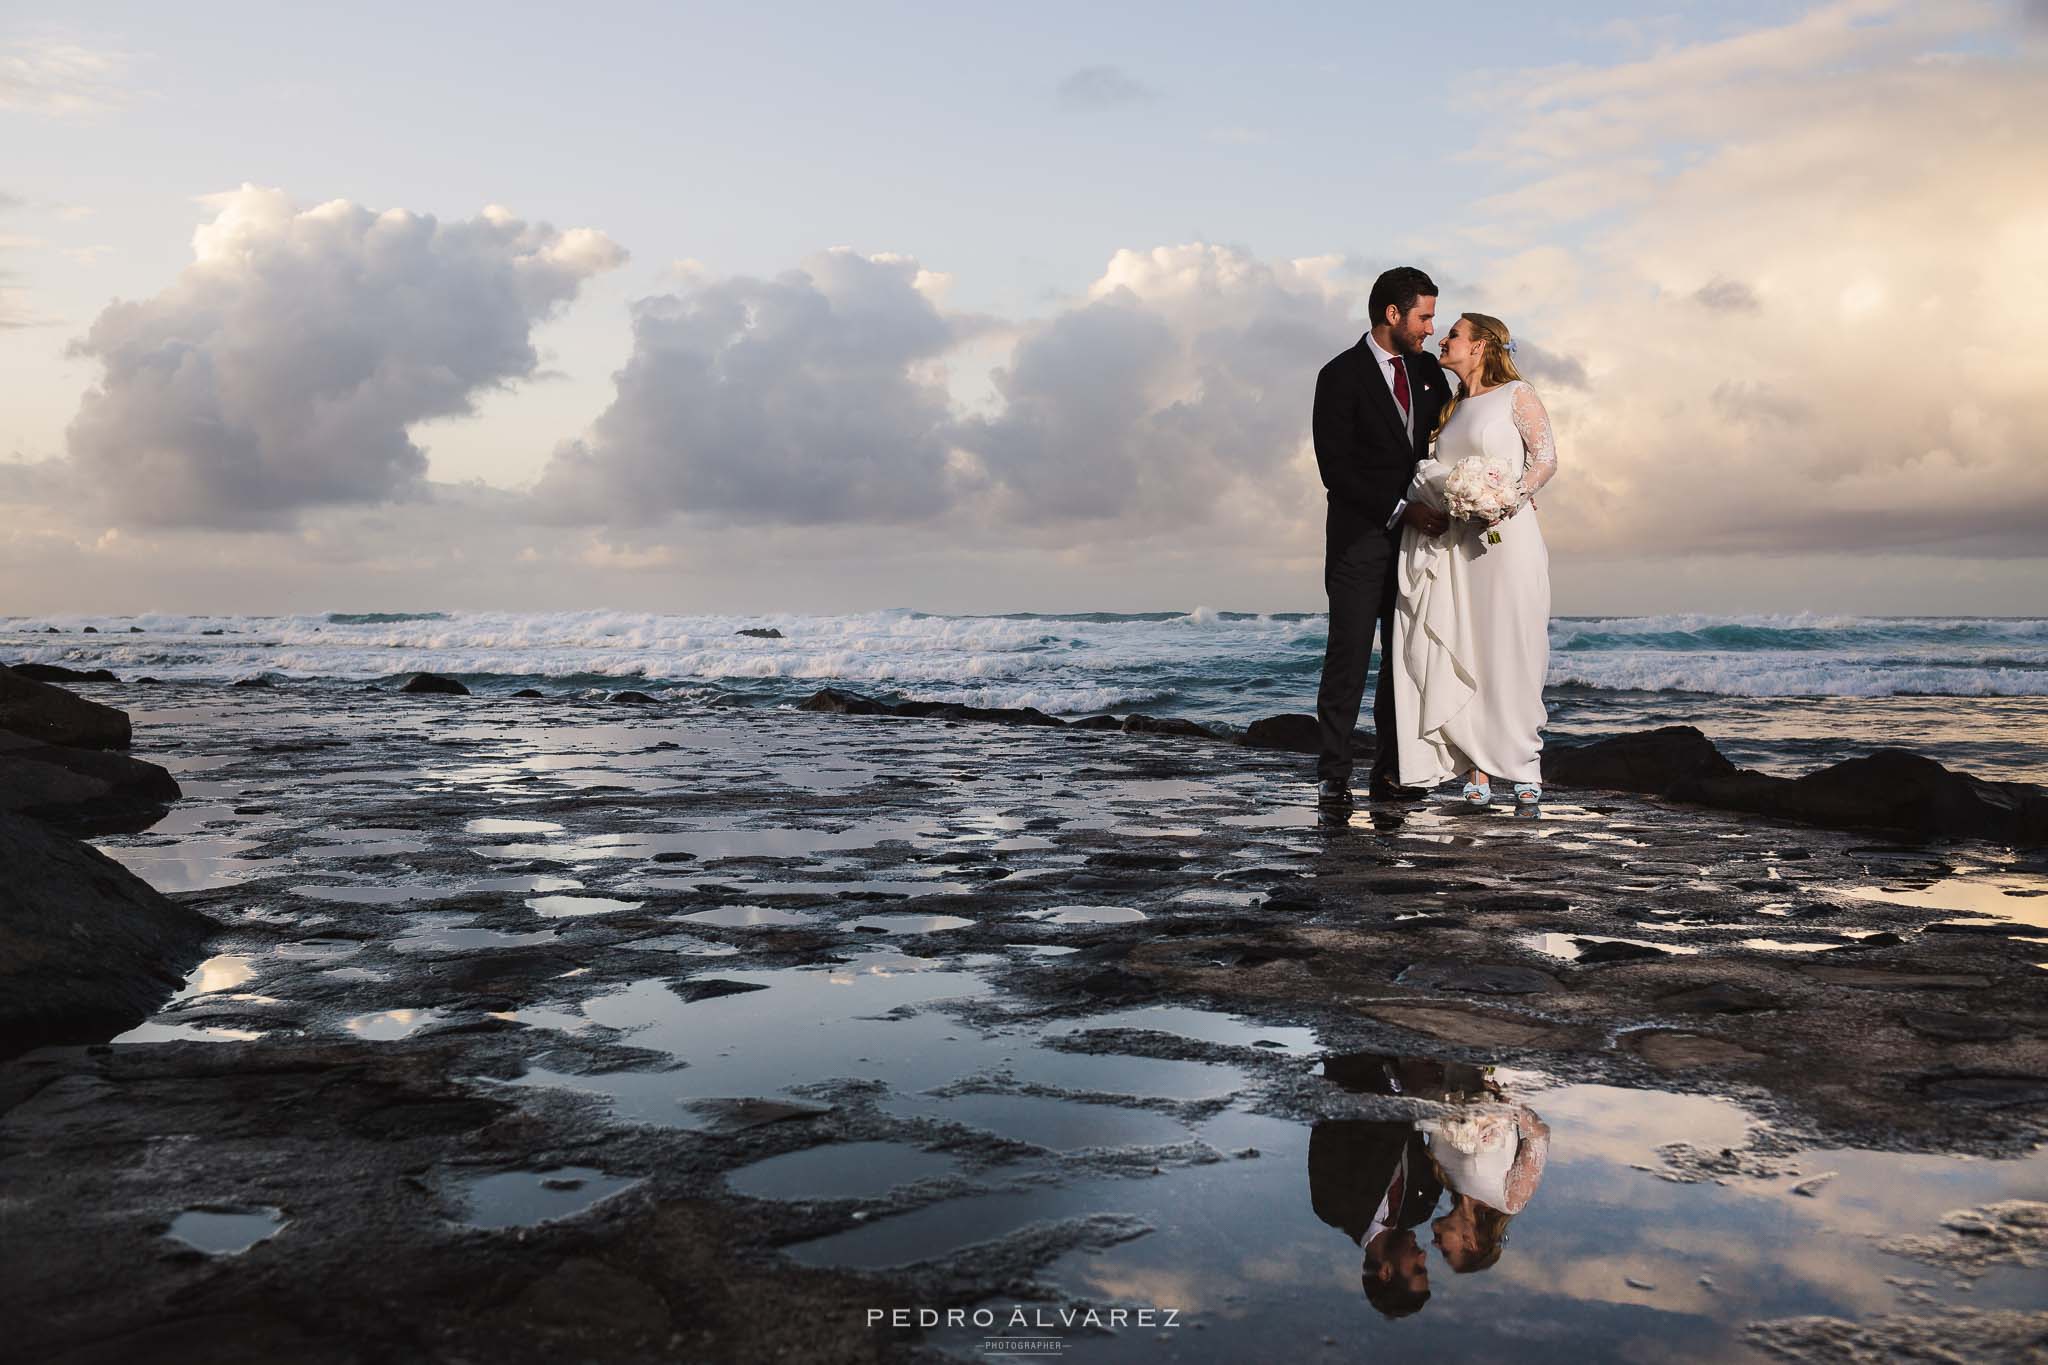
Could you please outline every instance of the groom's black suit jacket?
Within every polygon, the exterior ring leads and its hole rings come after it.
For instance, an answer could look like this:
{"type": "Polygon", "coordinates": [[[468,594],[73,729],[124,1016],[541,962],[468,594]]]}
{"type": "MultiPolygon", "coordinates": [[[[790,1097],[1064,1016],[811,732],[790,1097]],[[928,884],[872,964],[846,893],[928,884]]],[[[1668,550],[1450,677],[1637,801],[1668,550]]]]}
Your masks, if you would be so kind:
{"type": "Polygon", "coordinates": [[[1356,344],[1327,363],[1318,375],[1313,410],[1312,431],[1318,466],[1329,497],[1328,531],[1332,540],[1350,540],[1369,530],[1382,530],[1407,489],[1451,390],[1437,358],[1420,352],[1405,357],[1414,416],[1412,440],[1404,430],[1401,414],[1365,337],[1356,344]]]}

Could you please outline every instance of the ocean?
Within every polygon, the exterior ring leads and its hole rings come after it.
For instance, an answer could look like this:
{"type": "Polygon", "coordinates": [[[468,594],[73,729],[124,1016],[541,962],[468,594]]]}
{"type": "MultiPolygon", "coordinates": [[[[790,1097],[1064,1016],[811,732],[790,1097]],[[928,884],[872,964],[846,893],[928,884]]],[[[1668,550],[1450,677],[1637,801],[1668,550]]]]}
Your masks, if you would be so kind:
{"type": "MultiPolygon", "coordinates": [[[[1326,631],[1322,614],[1197,611],[1182,613],[1027,613],[968,617],[897,610],[833,616],[458,612],[0,617],[0,660],[110,669],[124,679],[224,682],[255,676],[306,683],[396,682],[420,670],[456,676],[484,696],[528,688],[595,697],[626,686],[679,702],[784,707],[828,684],[885,698],[1036,707],[1061,716],[1138,711],[1240,727],[1264,715],[1312,710],[1326,631]],[[743,629],[779,630],[781,639],[741,636],[743,629]]],[[[1887,745],[1909,747],[1982,777],[2048,783],[2048,618],[1888,617],[1687,614],[1640,617],[1556,617],[1550,626],[1549,735],[1565,741],[1677,723],[1696,724],[1740,764],[1792,775],[1887,745]]]]}

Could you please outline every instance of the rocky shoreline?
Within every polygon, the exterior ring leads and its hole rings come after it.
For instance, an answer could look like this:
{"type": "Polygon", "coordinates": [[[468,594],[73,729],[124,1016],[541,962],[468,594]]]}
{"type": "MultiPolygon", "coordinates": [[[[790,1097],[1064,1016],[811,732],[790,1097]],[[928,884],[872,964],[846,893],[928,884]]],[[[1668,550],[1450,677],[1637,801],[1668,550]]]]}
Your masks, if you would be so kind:
{"type": "MultiPolygon", "coordinates": [[[[1556,790],[1542,821],[1429,807],[1318,814],[1290,747],[1152,727],[893,708],[837,693],[800,715],[590,703],[159,685],[136,724],[187,797],[158,831],[108,841],[192,934],[206,933],[225,987],[198,980],[147,1027],[157,1041],[46,1047],[0,1064],[0,1169],[13,1193],[4,1296],[23,1348],[46,1359],[938,1359],[936,1338],[866,1325],[874,1304],[1062,1300],[1047,1267],[1144,1231],[1115,1210],[1032,1222],[928,1261],[872,1271],[793,1262],[788,1252],[991,1189],[1057,1190],[1187,1176],[1242,1160],[1230,1125],[1413,1115],[1421,1101],[1353,1093],[1324,1074],[1328,1056],[1412,1054],[1539,1071],[1555,1083],[1739,1100],[1758,1123],[1746,1146],[1663,1153],[1669,1175],[1768,1180],[1808,1147],[2016,1158],[2048,1126],[2048,929],[1926,906],[1923,890],[2035,862],[1972,843],[1873,841],[1871,831],[2037,830],[2040,796],[1884,757],[1762,787],[1691,735],[1663,733],[1557,755],[1556,782],[1617,794],[1556,790]],[[744,1198],[730,1182],[763,1161],[867,1142],[945,1154],[952,1172],[865,1197],[744,1198]],[[549,1169],[628,1183],[575,1218],[479,1228],[478,1178],[549,1169]],[[1124,1140],[1067,1147],[1048,1134],[959,1115],[1037,1102],[1130,1124],[1124,1140]],[[279,1228],[241,1255],[206,1254],[165,1235],[192,1211],[252,1218],[273,1208],[279,1228]],[[1234,1077],[1214,1096],[1077,1078],[1091,1070],[1234,1077]],[[745,1019],[722,1059],[663,1033],[696,1019],[745,1019]],[[973,1049],[961,1079],[920,1085],[920,1057],[973,1049]],[[808,992],[828,976],[863,1003],[842,1018],[808,992]],[[823,1036],[903,1041],[838,1061],[823,1036]]],[[[185,946],[154,961],[158,999],[201,951],[185,946]]],[[[1228,1358],[1182,1336],[1183,1359],[1228,1358]]]]}

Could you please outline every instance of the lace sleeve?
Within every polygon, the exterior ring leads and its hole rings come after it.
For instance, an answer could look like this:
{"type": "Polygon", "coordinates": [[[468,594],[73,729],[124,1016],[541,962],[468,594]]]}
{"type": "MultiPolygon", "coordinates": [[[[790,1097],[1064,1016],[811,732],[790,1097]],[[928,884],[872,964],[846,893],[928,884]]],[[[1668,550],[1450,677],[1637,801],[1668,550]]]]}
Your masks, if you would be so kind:
{"type": "Polygon", "coordinates": [[[1523,443],[1525,455],[1522,483],[1524,497],[1532,495],[1553,477],[1557,469],[1557,457],[1551,425],[1545,408],[1532,386],[1523,383],[1515,392],[1511,400],[1511,417],[1523,443]]]}

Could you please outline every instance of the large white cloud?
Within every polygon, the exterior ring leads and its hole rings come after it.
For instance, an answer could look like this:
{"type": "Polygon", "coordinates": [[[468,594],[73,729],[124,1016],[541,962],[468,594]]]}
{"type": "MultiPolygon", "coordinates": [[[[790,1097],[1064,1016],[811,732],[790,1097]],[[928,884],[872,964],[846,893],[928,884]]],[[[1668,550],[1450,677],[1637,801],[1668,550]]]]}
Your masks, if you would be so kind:
{"type": "Polygon", "coordinates": [[[617,377],[617,396],[585,437],[558,447],[539,484],[538,505],[549,518],[640,525],[683,511],[701,519],[750,523],[893,522],[918,519],[946,507],[956,494],[945,437],[950,401],[938,361],[968,327],[945,318],[929,298],[936,282],[910,258],[833,249],[776,278],[693,279],[681,292],[645,299],[633,307],[634,354],[617,377]]]}
{"type": "Polygon", "coordinates": [[[305,507],[386,501],[417,493],[427,462],[406,429],[429,418],[468,413],[479,393],[531,376],[538,364],[530,329],[574,297],[582,281],[623,261],[625,253],[597,231],[528,224],[493,206],[471,220],[447,223],[398,209],[380,213],[339,199],[302,211],[281,191],[246,187],[208,200],[216,215],[194,234],[195,259],[171,286],[148,300],[110,304],[73,349],[103,366],[67,433],[74,466],[123,524],[240,527],[288,524],[305,507]]]}
{"type": "Polygon", "coordinates": [[[1492,308],[1585,360],[1591,390],[1552,401],[1563,430],[1563,471],[1545,516],[1566,553],[1617,556],[1690,550],[2035,555],[2048,551],[2048,277],[2048,140],[2036,112],[2047,67],[2038,48],[1998,42],[2009,12],[1976,5],[1833,4],[1789,23],[1603,70],[1541,73],[1516,86],[1497,152],[1532,180],[1496,198],[1478,236],[1528,242],[1486,271],[1492,308]],[[1581,232],[1556,234],[1549,221],[1586,219],[1581,232]]]}
{"type": "Polygon", "coordinates": [[[1116,254],[1083,303],[1026,330],[995,382],[1004,404],[996,414],[962,422],[957,440],[981,460],[997,493],[991,509],[1002,523],[1115,522],[1135,531],[1199,525],[1222,517],[1292,522],[1302,511],[1318,512],[1318,492],[1305,446],[1315,375],[1325,360],[1355,340],[1360,327],[1349,317],[1371,280],[1345,273],[1336,257],[1268,264],[1239,248],[1195,243],[1116,254]]]}
{"type": "Polygon", "coordinates": [[[986,321],[944,314],[933,301],[932,277],[907,258],[829,251],[781,278],[704,281],[635,306],[635,352],[618,377],[617,397],[585,437],[556,449],[535,500],[546,518],[637,527],[681,512],[695,524],[908,523],[940,517],[994,536],[1047,540],[1051,526],[1116,524],[1130,532],[1316,511],[1319,496],[1305,444],[1315,372],[1357,334],[1349,315],[1370,280],[1345,273],[1336,258],[1269,264],[1238,248],[1199,243],[1117,253],[1083,299],[1038,322],[1002,329],[1013,349],[992,377],[996,410],[969,414],[951,399],[942,363],[967,339],[991,337],[986,321]]]}

